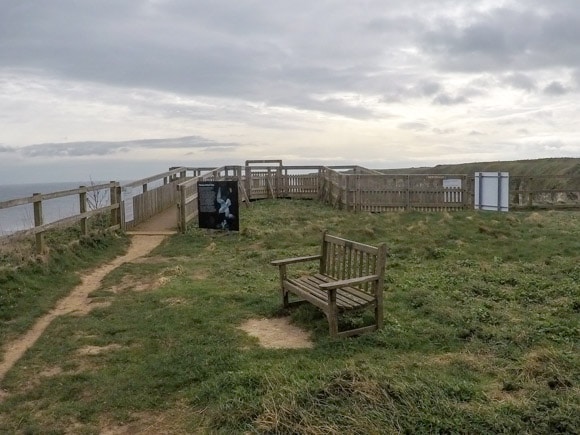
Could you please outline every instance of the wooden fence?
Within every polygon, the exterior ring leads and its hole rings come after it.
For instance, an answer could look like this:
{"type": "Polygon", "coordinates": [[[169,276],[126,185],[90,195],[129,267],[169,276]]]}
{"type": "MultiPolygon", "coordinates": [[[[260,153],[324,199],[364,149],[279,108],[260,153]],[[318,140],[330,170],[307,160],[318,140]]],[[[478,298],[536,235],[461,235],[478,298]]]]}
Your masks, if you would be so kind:
{"type": "Polygon", "coordinates": [[[177,185],[188,178],[188,169],[184,167],[174,167],[168,171],[122,185],[122,190],[127,198],[122,201],[122,209],[126,210],[124,202],[126,199],[132,201],[133,216],[129,221],[123,212],[123,226],[125,230],[130,230],[154,216],[177,204],[178,198],[177,185]]]}
{"type": "Polygon", "coordinates": [[[450,211],[469,208],[471,196],[469,192],[472,184],[466,175],[388,175],[376,172],[372,173],[360,171],[356,172],[339,172],[331,168],[323,167],[321,174],[319,199],[335,207],[353,211],[381,212],[409,210],[430,211],[450,211]]]}
{"type": "MultiPolygon", "coordinates": [[[[238,180],[240,189],[239,199],[248,205],[252,200],[274,198],[316,199],[335,207],[355,212],[382,212],[407,210],[428,211],[452,211],[474,208],[474,177],[463,174],[458,175],[408,174],[386,174],[354,165],[340,166],[284,166],[281,160],[247,160],[244,166],[227,166],[216,168],[175,167],[166,172],[122,185],[117,182],[45,194],[36,194],[30,197],[0,202],[0,209],[33,203],[34,215],[34,228],[18,232],[7,237],[36,234],[38,252],[44,251],[43,232],[58,226],[80,222],[82,235],[87,233],[87,219],[97,214],[111,212],[111,228],[132,229],[159,213],[177,204],[176,222],[181,231],[185,231],[186,225],[198,215],[197,194],[197,183],[201,181],[224,180],[238,180]],[[42,220],[42,201],[72,195],[79,195],[79,211],[77,215],[46,224],[42,220]],[[87,210],[87,194],[108,188],[110,201],[107,205],[93,209],[87,210]],[[124,213],[130,196],[132,203],[132,219],[128,220],[124,213]],[[122,189],[127,198],[122,198],[122,189]]],[[[511,176],[510,181],[510,209],[530,208],[580,208],[580,177],[553,176],[529,177],[511,176]]]]}
{"type": "Polygon", "coordinates": [[[39,254],[45,251],[44,235],[46,231],[79,223],[81,235],[88,235],[88,220],[92,217],[106,213],[110,213],[110,219],[108,229],[121,229],[120,186],[115,180],[109,183],[97,185],[84,186],[74,189],[49,193],[36,193],[31,196],[0,202],[0,210],[29,204],[33,205],[34,227],[16,232],[2,237],[6,239],[25,237],[29,235],[35,235],[36,250],[39,254]],[[77,214],[48,223],[44,223],[43,208],[43,201],[77,195],[79,199],[79,208],[77,214]],[[86,196],[91,193],[97,194],[106,189],[108,190],[107,199],[103,198],[92,202],[86,196]]]}
{"type": "Polygon", "coordinates": [[[580,177],[575,177],[556,175],[550,176],[510,176],[510,208],[515,209],[575,209],[580,208],[580,177]]]}

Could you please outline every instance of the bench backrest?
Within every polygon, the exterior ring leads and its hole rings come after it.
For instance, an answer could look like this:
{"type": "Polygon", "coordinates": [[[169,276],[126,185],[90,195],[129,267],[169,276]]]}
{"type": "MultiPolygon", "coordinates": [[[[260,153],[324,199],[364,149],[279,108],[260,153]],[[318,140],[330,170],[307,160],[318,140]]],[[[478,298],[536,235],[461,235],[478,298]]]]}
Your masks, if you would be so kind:
{"type": "MultiPolygon", "coordinates": [[[[331,277],[338,280],[353,278],[369,275],[379,275],[381,287],[383,282],[386,260],[386,246],[384,243],[376,247],[352,241],[335,236],[330,235],[325,232],[323,233],[322,248],[320,266],[320,273],[331,277]]],[[[355,286],[362,290],[371,291],[370,284],[366,283],[355,286]]]]}

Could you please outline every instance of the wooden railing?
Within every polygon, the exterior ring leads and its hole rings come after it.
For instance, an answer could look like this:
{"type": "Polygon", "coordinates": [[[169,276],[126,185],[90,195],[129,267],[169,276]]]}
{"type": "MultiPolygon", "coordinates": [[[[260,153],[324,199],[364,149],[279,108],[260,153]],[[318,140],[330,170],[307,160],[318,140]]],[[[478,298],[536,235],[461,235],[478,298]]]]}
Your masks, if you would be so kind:
{"type": "Polygon", "coordinates": [[[432,211],[465,209],[469,207],[470,194],[468,194],[470,187],[469,178],[463,175],[387,175],[374,171],[356,171],[340,172],[332,168],[325,167],[321,170],[320,191],[319,199],[335,207],[353,211],[383,212],[409,210],[432,211]],[[457,186],[445,186],[445,180],[457,180],[457,186]]]}
{"type": "MultiPolygon", "coordinates": [[[[130,195],[133,208],[133,219],[128,220],[123,212],[123,229],[129,230],[148,220],[153,216],[164,211],[173,206],[178,202],[177,189],[177,185],[187,179],[188,168],[182,167],[174,167],[168,171],[128,183],[122,185],[123,191],[137,190],[136,194],[130,195]]],[[[125,210],[124,200],[122,209],[125,210]]]]}
{"type": "MultiPolygon", "coordinates": [[[[186,225],[198,215],[198,201],[197,183],[202,181],[223,180],[239,180],[239,199],[248,205],[254,200],[273,198],[287,198],[318,199],[320,189],[320,172],[323,168],[319,166],[281,166],[278,161],[261,161],[247,161],[245,166],[226,166],[214,169],[204,168],[186,168],[198,175],[184,182],[178,184],[178,226],[181,231],[185,231],[186,225]],[[278,163],[274,166],[267,166],[272,163],[278,163]]],[[[341,166],[334,168],[354,170],[353,166],[341,166]]]]}
{"type": "Polygon", "coordinates": [[[580,177],[574,177],[558,175],[550,176],[510,176],[510,207],[516,209],[531,209],[535,208],[564,209],[570,208],[575,209],[580,208],[580,177]]]}
{"type": "MultiPolygon", "coordinates": [[[[0,210],[32,203],[34,215],[34,226],[2,238],[35,234],[38,253],[44,250],[43,233],[55,227],[80,223],[82,235],[87,233],[87,220],[98,214],[110,213],[110,228],[131,229],[155,215],[177,204],[176,222],[181,231],[185,231],[186,225],[198,215],[197,194],[198,181],[223,180],[239,180],[239,199],[247,204],[254,200],[272,198],[288,198],[317,199],[334,207],[352,211],[380,212],[409,210],[432,211],[471,209],[474,203],[473,176],[462,175],[404,174],[386,174],[354,165],[344,166],[284,166],[280,160],[249,160],[242,166],[226,166],[218,168],[176,167],[162,173],[126,184],[113,182],[46,194],[36,194],[30,197],[0,202],[0,210]],[[45,224],[43,219],[42,202],[48,200],[73,195],[79,195],[79,214],[45,224]],[[87,195],[107,188],[110,200],[106,206],[87,207],[87,195]],[[122,187],[125,192],[137,191],[131,195],[133,218],[129,222],[124,214],[125,206],[121,193],[122,187]]],[[[510,208],[580,208],[580,177],[573,178],[564,176],[522,177],[510,177],[510,208]]]]}
{"type": "Polygon", "coordinates": [[[49,193],[36,193],[31,196],[0,202],[0,210],[29,204],[33,205],[34,227],[3,236],[4,239],[19,238],[34,234],[36,245],[36,252],[40,254],[46,250],[44,239],[45,232],[53,229],[72,225],[80,222],[80,232],[82,236],[88,234],[88,220],[92,217],[106,213],[110,213],[109,226],[105,229],[121,229],[120,188],[119,182],[114,181],[105,184],[86,186],[80,186],[79,188],[49,193]],[[77,214],[48,223],[44,223],[43,208],[43,201],[71,196],[79,196],[79,210],[77,214]],[[91,203],[92,207],[88,207],[88,202],[87,194],[100,192],[108,188],[108,201],[103,198],[91,203]],[[100,202],[108,202],[108,204],[100,204],[100,202]]]}

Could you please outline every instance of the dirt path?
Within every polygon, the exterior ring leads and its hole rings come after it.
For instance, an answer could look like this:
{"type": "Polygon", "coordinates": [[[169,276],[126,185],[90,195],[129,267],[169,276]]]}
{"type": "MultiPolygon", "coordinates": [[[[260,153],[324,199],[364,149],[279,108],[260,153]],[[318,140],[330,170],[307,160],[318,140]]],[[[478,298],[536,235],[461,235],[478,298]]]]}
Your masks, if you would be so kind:
{"type": "MultiPolygon", "coordinates": [[[[124,263],[130,262],[149,253],[162,242],[165,236],[161,235],[133,235],[131,244],[126,254],[94,270],[82,278],[82,282],[67,296],[59,301],[54,309],[39,319],[27,333],[5,346],[2,350],[3,359],[0,363],[0,383],[8,372],[37,340],[56,317],[72,313],[87,314],[91,309],[89,294],[98,288],[103,278],[110,272],[124,263]]],[[[0,390],[0,400],[2,400],[2,390],[0,390]]]]}

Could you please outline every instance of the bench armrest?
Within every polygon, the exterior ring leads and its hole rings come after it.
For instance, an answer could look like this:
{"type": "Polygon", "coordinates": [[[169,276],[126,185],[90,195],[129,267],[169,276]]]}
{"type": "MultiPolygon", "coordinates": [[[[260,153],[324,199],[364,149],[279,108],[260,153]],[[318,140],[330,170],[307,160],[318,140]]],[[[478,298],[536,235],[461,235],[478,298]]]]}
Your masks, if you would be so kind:
{"type": "Polygon", "coordinates": [[[321,259],[321,255],[311,255],[313,256],[308,256],[292,258],[277,260],[271,261],[271,265],[275,266],[279,266],[308,261],[317,260],[321,259]]]}
{"type": "Polygon", "coordinates": [[[376,281],[379,279],[379,275],[367,275],[369,276],[358,277],[344,280],[334,281],[327,283],[320,284],[318,285],[321,290],[327,290],[336,289],[340,288],[354,285],[369,282],[376,281]]]}

